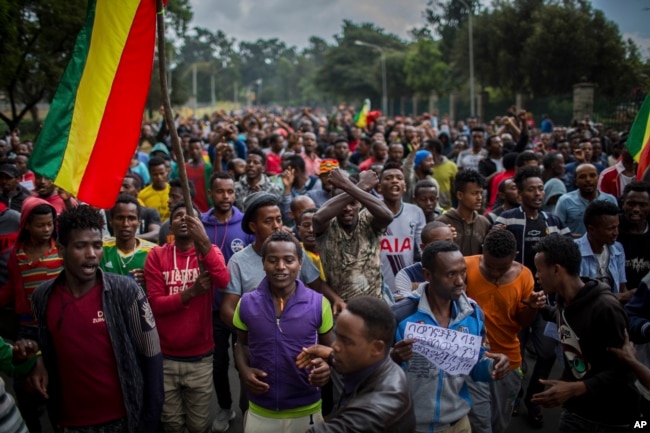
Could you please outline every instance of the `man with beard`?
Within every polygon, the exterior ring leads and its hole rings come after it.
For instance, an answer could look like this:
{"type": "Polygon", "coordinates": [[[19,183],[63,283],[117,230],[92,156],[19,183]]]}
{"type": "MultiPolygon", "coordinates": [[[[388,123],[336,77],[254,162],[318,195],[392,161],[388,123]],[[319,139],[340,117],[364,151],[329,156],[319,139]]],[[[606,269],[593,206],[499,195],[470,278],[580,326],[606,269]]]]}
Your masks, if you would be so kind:
{"type": "Polygon", "coordinates": [[[622,198],[622,207],[623,213],[619,214],[619,232],[617,240],[623,247],[625,254],[625,268],[628,291],[634,291],[650,270],[650,233],[648,219],[650,215],[650,183],[634,181],[625,186],[622,198]]]}
{"type": "Polygon", "coordinates": [[[235,185],[235,204],[238,209],[245,210],[244,203],[247,197],[256,192],[263,191],[271,193],[279,198],[282,193],[281,187],[270,180],[265,173],[266,169],[266,156],[261,149],[251,149],[248,153],[246,161],[246,174],[235,185]]]}
{"type": "Polygon", "coordinates": [[[359,183],[355,185],[340,169],[333,169],[329,175],[329,181],[335,189],[335,196],[324,204],[314,215],[312,222],[318,248],[321,253],[321,259],[327,280],[344,301],[363,295],[368,295],[378,298],[382,297],[382,283],[380,246],[381,238],[393,218],[392,212],[383,202],[368,192],[378,183],[377,174],[371,170],[361,173],[359,183]]]}
{"type": "Polygon", "coordinates": [[[399,164],[393,163],[387,163],[380,174],[380,190],[384,203],[393,214],[393,220],[387,228],[386,233],[382,236],[381,247],[382,274],[384,283],[395,296],[396,292],[395,275],[402,269],[413,264],[416,260],[416,250],[422,244],[421,233],[426,223],[424,214],[418,206],[409,203],[405,203],[401,200],[406,188],[405,177],[399,164]]]}
{"type": "MultiPolygon", "coordinates": [[[[232,256],[256,240],[253,236],[246,233],[240,228],[243,215],[238,208],[234,206],[235,194],[235,183],[228,173],[220,172],[214,172],[210,178],[210,186],[209,193],[215,208],[201,214],[201,220],[211,243],[220,249],[227,264],[232,256]]],[[[220,309],[223,296],[222,292],[216,292],[212,307],[212,317],[213,335],[215,346],[213,362],[213,379],[219,405],[219,410],[214,419],[212,427],[213,432],[225,431],[235,414],[232,408],[232,400],[228,375],[230,338],[232,334],[233,343],[236,341],[230,327],[223,322],[220,317],[220,309]]]]}
{"type": "Polygon", "coordinates": [[[182,432],[185,428],[191,433],[204,433],[210,424],[210,404],[212,393],[212,380],[214,343],[212,329],[212,307],[214,295],[213,288],[224,288],[230,280],[222,252],[211,243],[199,218],[187,216],[185,202],[180,202],[174,206],[171,212],[171,229],[175,238],[173,243],[151,249],[145,264],[145,277],[149,302],[157,323],[163,357],[165,400],[161,420],[166,432],[182,432]],[[203,263],[204,271],[199,268],[199,260],[203,263]]]}
{"type": "Polygon", "coordinates": [[[141,220],[140,214],[141,208],[136,198],[122,193],[111,210],[109,223],[115,236],[113,239],[105,239],[103,246],[103,254],[100,266],[103,271],[124,275],[130,275],[141,287],[145,288],[144,279],[144,266],[148,253],[156,244],[136,238],[136,234],[141,220]]]}
{"type": "Polygon", "coordinates": [[[595,200],[605,200],[617,205],[617,201],[615,197],[604,192],[599,191],[597,187],[598,177],[598,172],[595,166],[589,163],[583,163],[578,166],[575,171],[575,184],[577,189],[562,196],[558,201],[556,207],[556,214],[571,231],[574,237],[580,237],[586,233],[586,228],[583,221],[583,215],[588,205],[595,200]]]}

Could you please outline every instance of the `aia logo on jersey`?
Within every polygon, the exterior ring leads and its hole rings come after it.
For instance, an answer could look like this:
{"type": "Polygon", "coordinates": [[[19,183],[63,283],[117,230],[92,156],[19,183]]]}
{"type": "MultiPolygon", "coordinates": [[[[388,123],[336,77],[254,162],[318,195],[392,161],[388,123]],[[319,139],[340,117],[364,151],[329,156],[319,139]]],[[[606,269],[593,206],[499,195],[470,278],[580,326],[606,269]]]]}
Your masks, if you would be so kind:
{"type": "Polygon", "coordinates": [[[382,238],[380,246],[382,252],[395,253],[401,253],[406,251],[410,251],[413,249],[412,244],[410,238],[401,238],[395,237],[387,236],[382,238]]]}

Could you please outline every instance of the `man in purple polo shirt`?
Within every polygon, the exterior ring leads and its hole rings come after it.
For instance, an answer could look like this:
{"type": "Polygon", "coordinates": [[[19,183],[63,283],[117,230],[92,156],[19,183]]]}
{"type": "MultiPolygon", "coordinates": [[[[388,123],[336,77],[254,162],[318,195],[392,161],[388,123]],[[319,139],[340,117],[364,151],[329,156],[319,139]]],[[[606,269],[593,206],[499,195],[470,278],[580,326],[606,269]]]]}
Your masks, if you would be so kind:
{"type": "Polygon", "coordinates": [[[266,275],[255,291],[244,293],[236,308],[232,322],[237,330],[237,343],[235,349],[235,360],[249,398],[249,409],[245,416],[245,433],[303,433],[314,424],[323,422],[321,411],[321,397],[319,388],[329,381],[330,373],[329,366],[321,359],[314,359],[308,368],[299,368],[296,364],[296,358],[303,348],[318,343],[329,346],[333,341],[332,333],[333,317],[329,301],[319,293],[309,289],[298,279],[304,251],[291,235],[283,231],[272,233],[264,243],[261,251],[264,270],[266,275]]]}

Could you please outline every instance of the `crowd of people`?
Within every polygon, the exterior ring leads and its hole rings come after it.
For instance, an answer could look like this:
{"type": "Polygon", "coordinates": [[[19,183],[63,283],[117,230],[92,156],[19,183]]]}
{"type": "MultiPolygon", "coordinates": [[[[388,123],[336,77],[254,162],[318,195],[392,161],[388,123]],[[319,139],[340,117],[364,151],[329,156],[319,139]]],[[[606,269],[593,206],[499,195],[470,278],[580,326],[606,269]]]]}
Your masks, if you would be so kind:
{"type": "Polygon", "coordinates": [[[51,425],[66,432],[224,432],[240,410],[246,432],[392,432],[503,433],[520,411],[534,428],[559,421],[558,432],[623,432],[648,415],[650,343],[650,183],[636,180],[636,164],[625,146],[627,135],[584,119],[562,128],[545,115],[538,126],[529,112],[513,110],[491,121],[455,121],[437,113],[408,117],[375,117],[367,124],[356,123],[352,108],[342,104],[330,113],[305,109],[258,108],[176,120],[192,203],[186,203],[167,124],[146,121],[119,196],[111,209],[97,209],[80,202],[28,167],[33,144],[14,130],[0,141],[0,305],[10,310],[18,326],[5,328],[3,337],[16,345],[0,342],[0,371],[12,375],[18,413],[0,381],[0,422],[10,431],[40,433],[43,408],[47,406],[51,425]],[[230,352],[241,379],[238,397],[229,380],[230,352]],[[545,420],[544,408],[563,406],[559,420],[545,420]],[[564,366],[561,379],[549,377],[557,361],[564,366]],[[212,410],[215,391],[219,409],[212,410]]]}

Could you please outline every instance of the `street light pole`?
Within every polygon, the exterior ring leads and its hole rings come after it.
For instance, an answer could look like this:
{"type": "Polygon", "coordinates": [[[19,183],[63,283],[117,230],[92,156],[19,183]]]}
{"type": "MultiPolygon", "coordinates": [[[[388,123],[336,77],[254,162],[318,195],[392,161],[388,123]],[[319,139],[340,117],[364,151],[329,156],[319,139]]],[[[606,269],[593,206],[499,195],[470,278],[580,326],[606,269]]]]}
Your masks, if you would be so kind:
{"type": "Polygon", "coordinates": [[[471,116],[474,117],[476,112],[475,109],[475,100],[474,77],[474,66],[473,43],[472,10],[469,4],[464,0],[459,0],[468,10],[468,16],[469,38],[469,56],[470,78],[470,108],[471,116]]]}
{"type": "Polygon", "coordinates": [[[382,111],[384,116],[388,116],[388,108],[387,85],[386,69],[385,58],[385,52],[380,46],[362,41],[356,39],[355,45],[363,46],[367,46],[376,49],[380,52],[381,56],[381,62],[382,84],[382,111]]]}

